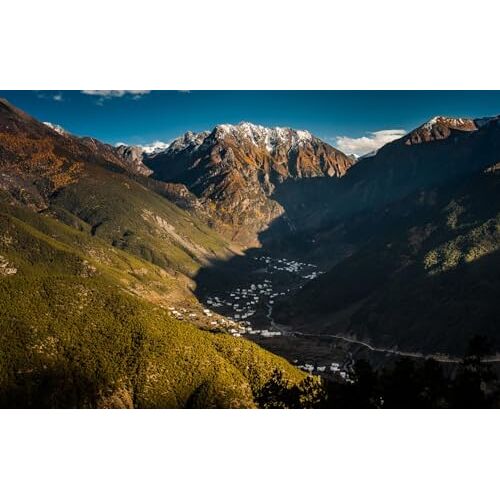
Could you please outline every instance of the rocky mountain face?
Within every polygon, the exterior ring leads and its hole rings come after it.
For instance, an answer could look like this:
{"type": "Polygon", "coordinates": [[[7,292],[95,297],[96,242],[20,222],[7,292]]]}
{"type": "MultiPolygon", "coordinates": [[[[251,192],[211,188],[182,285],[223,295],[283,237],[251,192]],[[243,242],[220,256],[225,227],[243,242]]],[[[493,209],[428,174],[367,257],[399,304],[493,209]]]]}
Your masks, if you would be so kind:
{"type": "Polygon", "coordinates": [[[436,116],[421,126],[411,132],[404,138],[405,145],[419,144],[424,142],[428,142],[436,140],[442,140],[447,138],[455,131],[469,132],[476,131],[478,128],[474,120],[470,119],[445,117],[443,116],[436,116]]]}
{"type": "Polygon", "coordinates": [[[148,176],[152,174],[152,172],[149,168],[145,166],[142,160],[143,154],[144,153],[142,149],[137,147],[121,145],[115,148],[116,153],[121,157],[129,164],[135,167],[135,172],[139,175],[148,176]]]}
{"type": "Polygon", "coordinates": [[[307,132],[283,128],[267,128],[247,123],[236,125],[219,125],[209,132],[195,133],[189,132],[171,143],[168,149],[156,153],[143,155],[143,161],[154,171],[153,178],[184,185],[194,195],[214,226],[229,238],[247,246],[257,245],[268,239],[266,229],[272,226],[279,235],[302,230],[316,230],[320,227],[360,211],[379,207],[408,195],[417,189],[447,182],[461,175],[493,166],[498,160],[494,144],[500,137],[499,118],[468,119],[438,116],[401,138],[362,158],[347,156],[307,132]]]}
{"type": "Polygon", "coordinates": [[[200,201],[212,215],[214,225],[234,240],[247,245],[257,245],[258,234],[284,213],[283,207],[272,197],[277,185],[287,182],[320,177],[325,178],[342,177],[353,164],[354,160],[305,131],[294,130],[287,128],[267,128],[247,123],[236,125],[219,125],[210,132],[195,133],[189,132],[173,142],[166,151],[144,157],[144,163],[154,171],[154,177],[164,181],[184,184],[200,201]]]}
{"type": "Polygon", "coordinates": [[[344,196],[337,201],[350,211],[355,203],[355,210],[372,207],[399,199],[417,189],[449,182],[463,175],[481,171],[496,164],[500,157],[497,145],[500,138],[500,119],[496,117],[478,120],[437,117],[403,137],[382,147],[375,155],[361,160],[346,178],[346,195],[352,199],[353,203],[348,203],[344,196]]]}

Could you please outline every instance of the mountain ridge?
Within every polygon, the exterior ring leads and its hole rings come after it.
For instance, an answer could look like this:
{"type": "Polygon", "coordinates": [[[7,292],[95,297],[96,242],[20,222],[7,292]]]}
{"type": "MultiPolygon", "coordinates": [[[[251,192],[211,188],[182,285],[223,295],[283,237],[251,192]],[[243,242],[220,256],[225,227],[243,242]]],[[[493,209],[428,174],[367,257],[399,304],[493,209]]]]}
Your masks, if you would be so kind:
{"type": "Polygon", "coordinates": [[[153,177],[164,181],[184,184],[207,208],[213,215],[216,227],[233,240],[252,246],[258,245],[258,235],[283,214],[283,207],[270,198],[276,185],[290,179],[296,180],[315,177],[338,178],[344,175],[354,163],[352,159],[306,131],[278,127],[268,128],[244,122],[238,125],[218,125],[209,132],[194,133],[188,132],[172,142],[165,151],[143,158],[146,165],[154,171],[153,177]]]}

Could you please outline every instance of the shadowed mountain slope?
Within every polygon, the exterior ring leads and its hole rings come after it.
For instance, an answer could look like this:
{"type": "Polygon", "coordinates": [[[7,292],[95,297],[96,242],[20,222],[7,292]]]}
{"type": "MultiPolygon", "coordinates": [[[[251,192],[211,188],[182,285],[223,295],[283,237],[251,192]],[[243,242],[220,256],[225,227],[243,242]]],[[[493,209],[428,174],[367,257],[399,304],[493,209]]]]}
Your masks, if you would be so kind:
{"type": "Polygon", "coordinates": [[[488,335],[494,342],[494,347],[500,351],[500,338],[497,325],[500,319],[497,304],[500,282],[498,254],[500,247],[500,180],[497,169],[476,173],[437,188],[427,188],[376,211],[365,212],[348,220],[342,229],[338,228],[330,233],[330,249],[340,241],[350,249],[348,257],[339,260],[330,271],[305,287],[292,299],[279,305],[275,312],[278,319],[301,329],[345,334],[380,347],[395,348],[405,351],[463,354],[469,340],[476,334],[488,335]]]}

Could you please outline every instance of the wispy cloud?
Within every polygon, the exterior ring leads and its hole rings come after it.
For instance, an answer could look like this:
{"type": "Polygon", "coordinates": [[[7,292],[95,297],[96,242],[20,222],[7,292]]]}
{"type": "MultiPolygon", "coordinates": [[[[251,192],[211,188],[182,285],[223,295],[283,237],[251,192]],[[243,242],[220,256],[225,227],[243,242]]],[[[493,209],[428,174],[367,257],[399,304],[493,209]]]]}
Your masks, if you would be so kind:
{"type": "Polygon", "coordinates": [[[82,90],[81,93],[88,95],[97,97],[96,104],[103,105],[106,100],[114,98],[120,98],[126,96],[131,96],[132,99],[136,100],[141,98],[145,95],[150,93],[150,90],[82,90]]]}
{"type": "Polygon", "coordinates": [[[366,154],[379,149],[386,144],[402,137],[408,132],[402,129],[390,129],[371,132],[366,136],[358,137],[339,136],[335,137],[335,146],[346,154],[355,154],[359,156],[366,154]]]}
{"type": "Polygon", "coordinates": [[[122,97],[128,94],[133,95],[142,95],[147,94],[151,92],[150,90],[82,90],[81,92],[84,94],[97,96],[109,98],[118,97],[122,97]]]}
{"type": "Polygon", "coordinates": [[[45,99],[52,100],[59,102],[65,101],[62,93],[60,92],[54,93],[36,91],[36,96],[41,99],[45,99]]]}

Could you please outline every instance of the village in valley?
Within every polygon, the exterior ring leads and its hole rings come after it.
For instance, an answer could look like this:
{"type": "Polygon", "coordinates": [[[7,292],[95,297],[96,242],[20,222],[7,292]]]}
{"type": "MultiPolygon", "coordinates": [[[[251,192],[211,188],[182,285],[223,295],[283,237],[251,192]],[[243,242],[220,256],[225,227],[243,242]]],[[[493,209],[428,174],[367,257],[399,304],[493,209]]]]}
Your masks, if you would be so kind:
{"type": "MultiPolygon", "coordinates": [[[[170,314],[177,319],[191,321],[214,333],[224,333],[239,337],[247,337],[255,340],[286,336],[293,336],[293,332],[289,332],[275,323],[272,318],[273,305],[276,301],[304,285],[307,281],[317,279],[322,273],[316,265],[283,258],[274,258],[267,255],[252,256],[255,272],[249,277],[245,276],[245,282],[233,289],[221,290],[207,294],[201,299],[205,307],[200,311],[191,311],[185,308],[170,307],[170,314]]],[[[293,359],[293,363],[299,368],[311,374],[339,377],[349,381],[349,366],[345,361],[335,360],[328,364],[293,359]]]]}

